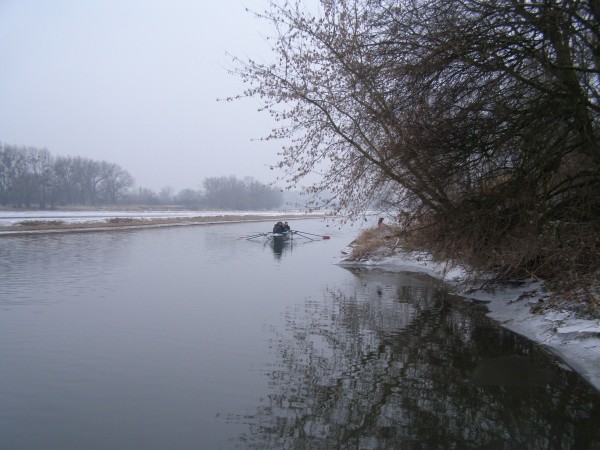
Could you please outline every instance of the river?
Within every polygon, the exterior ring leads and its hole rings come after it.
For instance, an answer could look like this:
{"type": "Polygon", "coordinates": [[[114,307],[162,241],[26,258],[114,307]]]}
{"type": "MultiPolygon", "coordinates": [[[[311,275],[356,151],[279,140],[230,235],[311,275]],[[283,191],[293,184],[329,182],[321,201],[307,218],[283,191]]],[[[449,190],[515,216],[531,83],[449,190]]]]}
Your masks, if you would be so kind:
{"type": "Polygon", "coordinates": [[[351,448],[355,449],[600,448],[600,398],[582,379],[529,341],[496,326],[483,315],[483,305],[465,303],[436,281],[423,275],[342,268],[336,264],[341,249],[356,237],[357,229],[313,219],[290,222],[293,229],[311,233],[279,246],[244,237],[268,230],[273,223],[246,223],[4,237],[0,239],[0,449],[108,449],[351,448]]]}

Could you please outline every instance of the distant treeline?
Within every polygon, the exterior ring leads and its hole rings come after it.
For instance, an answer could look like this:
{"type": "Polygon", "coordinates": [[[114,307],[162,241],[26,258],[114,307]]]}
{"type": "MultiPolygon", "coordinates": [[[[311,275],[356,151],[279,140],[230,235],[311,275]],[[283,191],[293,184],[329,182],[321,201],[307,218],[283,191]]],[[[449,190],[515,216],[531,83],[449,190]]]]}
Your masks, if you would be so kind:
{"type": "Polygon", "coordinates": [[[190,208],[208,208],[238,210],[262,210],[280,207],[283,201],[283,193],[277,188],[266,185],[249,176],[241,180],[234,176],[206,177],[202,183],[202,188],[197,190],[187,188],[180,191],[176,194],[172,188],[165,187],[158,193],[146,188],[138,188],[129,192],[126,198],[128,204],[159,205],[177,204],[190,208]]]}
{"type": "Polygon", "coordinates": [[[46,149],[0,144],[0,205],[21,208],[44,208],[60,206],[81,205],[97,206],[122,204],[167,205],[183,205],[187,207],[247,210],[252,209],[272,209],[280,206],[283,200],[283,195],[279,189],[264,184],[250,177],[240,180],[234,176],[205,178],[202,183],[203,189],[184,189],[177,193],[170,187],[165,187],[157,193],[147,188],[135,187],[135,178],[118,164],[79,157],[63,156],[54,156],[46,149]]]}

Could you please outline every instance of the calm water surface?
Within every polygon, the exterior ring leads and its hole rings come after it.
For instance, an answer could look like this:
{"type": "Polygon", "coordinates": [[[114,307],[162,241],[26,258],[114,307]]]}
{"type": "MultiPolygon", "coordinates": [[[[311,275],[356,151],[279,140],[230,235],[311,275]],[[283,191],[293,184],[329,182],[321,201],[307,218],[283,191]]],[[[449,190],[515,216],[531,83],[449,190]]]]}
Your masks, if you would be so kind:
{"type": "Polygon", "coordinates": [[[581,379],[520,337],[495,327],[477,310],[448,294],[441,285],[421,275],[344,269],[334,264],[342,248],[357,235],[354,228],[337,229],[318,220],[293,221],[292,228],[332,237],[328,240],[301,240],[278,247],[239,238],[270,229],[271,222],[92,233],[0,238],[0,449],[69,449],[388,448],[507,448],[600,448],[600,399],[581,379]]]}

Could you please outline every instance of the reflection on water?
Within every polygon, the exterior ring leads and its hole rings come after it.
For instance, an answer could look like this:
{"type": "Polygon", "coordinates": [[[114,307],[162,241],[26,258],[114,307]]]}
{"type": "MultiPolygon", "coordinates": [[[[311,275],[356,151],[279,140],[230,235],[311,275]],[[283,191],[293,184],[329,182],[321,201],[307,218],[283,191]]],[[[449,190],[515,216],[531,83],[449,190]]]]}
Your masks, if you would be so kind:
{"type": "Polygon", "coordinates": [[[340,250],[357,235],[352,229],[328,229],[319,221],[298,221],[295,227],[317,235],[332,235],[330,240],[296,241],[274,245],[239,237],[259,234],[262,224],[239,224],[147,230],[2,238],[0,248],[0,448],[21,449],[308,448],[459,448],[600,448],[598,396],[573,373],[560,368],[550,356],[514,334],[494,327],[481,313],[448,294],[440,284],[422,276],[342,269],[334,264],[340,250]]]}
{"type": "Polygon", "coordinates": [[[0,289],[0,306],[22,303],[37,303],[59,301],[66,296],[82,296],[99,287],[95,281],[107,276],[118,275],[123,268],[120,263],[128,255],[121,255],[127,247],[123,245],[129,240],[130,232],[126,230],[120,233],[97,234],[93,240],[82,234],[72,234],[68,236],[48,235],[40,239],[32,236],[13,237],[0,239],[0,279],[3,283],[0,289]],[[94,267],[93,271],[85,270],[89,267],[94,267]]]}
{"type": "Polygon", "coordinates": [[[294,244],[293,240],[289,240],[271,239],[267,243],[271,248],[276,259],[280,259],[284,252],[291,252],[294,244]]]}
{"type": "Polygon", "coordinates": [[[288,310],[286,326],[273,342],[280,363],[267,373],[273,390],[252,415],[231,420],[243,420],[251,424],[251,431],[243,438],[254,448],[421,448],[425,449],[470,448],[526,448],[537,449],[600,448],[600,401],[574,373],[559,367],[549,355],[515,334],[497,328],[481,314],[451,304],[444,289],[426,280],[407,275],[354,270],[355,282],[351,288],[327,287],[323,299],[307,301],[288,310]]]}

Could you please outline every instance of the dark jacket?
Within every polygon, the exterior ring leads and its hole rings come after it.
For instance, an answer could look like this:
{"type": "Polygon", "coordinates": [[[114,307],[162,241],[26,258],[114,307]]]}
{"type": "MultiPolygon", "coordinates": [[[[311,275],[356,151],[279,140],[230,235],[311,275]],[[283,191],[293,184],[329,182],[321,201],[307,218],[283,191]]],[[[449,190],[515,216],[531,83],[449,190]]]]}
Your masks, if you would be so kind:
{"type": "Polygon", "coordinates": [[[276,224],[273,228],[273,233],[285,233],[286,231],[286,230],[283,225],[279,224],[276,224]]]}

